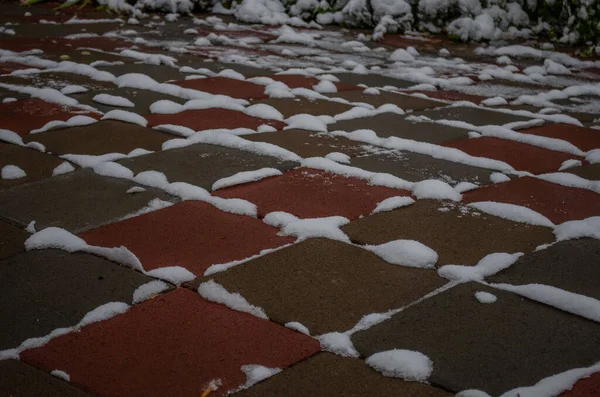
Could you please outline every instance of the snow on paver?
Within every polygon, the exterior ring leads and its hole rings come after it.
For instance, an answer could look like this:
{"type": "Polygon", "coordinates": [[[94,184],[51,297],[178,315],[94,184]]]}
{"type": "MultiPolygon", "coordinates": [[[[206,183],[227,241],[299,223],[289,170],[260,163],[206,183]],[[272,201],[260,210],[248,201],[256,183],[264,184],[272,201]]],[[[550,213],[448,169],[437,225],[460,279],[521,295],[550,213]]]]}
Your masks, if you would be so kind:
{"type": "Polygon", "coordinates": [[[150,126],[154,126],[166,124],[179,125],[196,130],[247,128],[256,130],[261,125],[269,125],[281,131],[286,126],[283,122],[272,120],[267,120],[249,116],[239,111],[216,108],[211,109],[199,110],[186,110],[182,112],[174,114],[156,114],[148,115],[147,118],[150,126]]]}
{"type": "Polygon", "coordinates": [[[319,343],[308,337],[267,321],[206,301],[194,292],[184,289],[178,289],[133,307],[124,314],[116,316],[108,320],[83,327],[80,332],[67,334],[52,340],[42,347],[24,351],[21,356],[23,361],[48,371],[58,367],[70,374],[72,384],[94,394],[144,396],[155,394],[177,396],[199,395],[206,391],[214,381],[216,388],[210,395],[222,396],[246,383],[246,376],[241,367],[245,365],[257,364],[272,368],[285,368],[314,354],[319,351],[319,343]],[[125,370],[129,374],[127,382],[106,382],[106,379],[119,379],[125,370]]]}
{"type": "Polygon", "coordinates": [[[284,118],[288,118],[296,115],[305,114],[316,116],[333,116],[349,110],[353,108],[353,106],[348,104],[321,99],[314,99],[314,100],[302,98],[273,98],[256,101],[253,103],[261,103],[269,105],[273,107],[283,114],[284,118]]]}
{"type": "Polygon", "coordinates": [[[18,167],[22,172],[22,174],[11,172],[9,167],[6,172],[2,171],[2,178],[0,181],[0,189],[4,189],[9,187],[28,182],[53,176],[53,170],[63,162],[57,158],[32,149],[15,145],[0,143],[0,167],[4,171],[4,167],[11,166],[18,167]],[[18,176],[22,175],[18,178],[9,178],[9,176],[18,176]]]}

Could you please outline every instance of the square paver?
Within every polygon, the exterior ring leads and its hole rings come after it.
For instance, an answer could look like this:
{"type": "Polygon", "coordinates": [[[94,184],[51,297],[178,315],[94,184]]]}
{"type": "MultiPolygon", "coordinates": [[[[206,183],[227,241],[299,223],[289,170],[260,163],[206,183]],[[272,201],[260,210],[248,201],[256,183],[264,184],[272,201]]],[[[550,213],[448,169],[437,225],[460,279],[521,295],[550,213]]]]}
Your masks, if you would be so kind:
{"type": "Polygon", "coordinates": [[[600,163],[595,164],[591,164],[579,167],[576,167],[565,170],[563,172],[571,173],[585,179],[596,181],[600,180],[600,163]]]}
{"type": "Polygon", "coordinates": [[[2,287],[4,304],[0,308],[0,320],[3,326],[0,332],[0,350],[17,347],[28,338],[45,336],[55,329],[76,325],[88,312],[105,303],[116,301],[131,304],[134,291],[141,285],[154,280],[133,270],[92,255],[83,253],[70,253],[61,250],[50,249],[31,251],[17,255],[0,262],[0,283],[2,287]]]}
{"type": "Polygon", "coordinates": [[[19,228],[2,221],[0,221],[0,260],[4,259],[24,251],[24,244],[30,234],[22,228],[19,228]]]}
{"type": "Polygon", "coordinates": [[[456,393],[468,389],[479,389],[496,396],[517,387],[533,385],[542,379],[574,368],[585,367],[596,363],[600,354],[600,325],[596,323],[517,296],[507,292],[493,289],[479,284],[469,283],[459,285],[421,302],[397,314],[390,319],[367,330],[354,334],[352,340],[356,348],[365,356],[395,348],[418,351],[429,357],[434,364],[430,381],[456,393]],[[474,296],[479,291],[491,293],[497,297],[497,302],[490,304],[480,303],[474,296]]]}
{"type": "Polygon", "coordinates": [[[132,187],[138,185],[127,180],[100,176],[89,170],[82,169],[74,172],[0,191],[0,215],[12,223],[26,227],[30,222],[36,220],[36,230],[52,226],[64,228],[73,233],[77,233],[115,221],[140,210],[148,205],[149,201],[156,198],[172,201],[174,198],[157,189],[147,187],[145,191],[132,194],[125,193],[132,187]]]}
{"type": "Polygon", "coordinates": [[[477,126],[492,125],[502,125],[519,121],[529,121],[531,118],[495,111],[472,107],[457,106],[455,107],[446,107],[439,109],[431,110],[415,113],[415,115],[428,117],[434,120],[454,120],[463,121],[477,126]]]}
{"type": "Polygon", "coordinates": [[[74,127],[55,129],[39,133],[27,135],[27,140],[40,142],[45,146],[47,151],[56,154],[76,154],[99,155],[110,153],[122,153],[126,154],[137,148],[141,148],[152,151],[160,151],[164,142],[173,139],[172,135],[135,124],[111,120],[104,120],[89,125],[74,127]]]}
{"type": "Polygon", "coordinates": [[[302,218],[313,218],[339,215],[352,219],[369,214],[381,200],[394,196],[409,196],[410,192],[405,190],[369,185],[367,181],[355,178],[348,178],[341,175],[308,168],[299,168],[285,173],[280,176],[261,180],[257,182],[233,187],[217,191],[215,195],[227,198],[240,198],[245,199],[257,205],[259,216],[263,216],[274,211],[285,211],[302,218]]]}
{"type": "Polygon", "coordinates": [[[463,201],[468,203],[482,201],[493,201],[524,206],[542,214],[556,224],[572,220],[577,220],[600,215],[600,202],[598,194],[592,191],[584,189],[564,186],[531,177],[524,177],[504,183],[492,185],[466,193],[463,197],[463,201]]]}
{"type": "Polygon", "coordinates": [[[18,179],[0,179],[0,189],[4,189],[13,186],[40,179],[51,177],[55,168],[64,162],[62,159],[42,153],[36,150],[11,144],[0,143],[0,169],[8,165],[13,165],[22,169],[26,174],[26,176],[18,179]]]}
{"type": "Polygon", "coordinates": [[[178,125],[190,128],[196,131],[214,129],[226,129],[247,128],[255,130],[260,126],[265,124],[272,126],[280,131],[286,126],[283,122],[275,120],[270,120],[249,116],[239,111],[216,108],[201,110],[188,110],[174,114],[153,114],[146,116],[150,126],[155,126],[163,124],[169,124],[178,125]]]}
{"type": "MultiPolygon", "coordinates": [[[[358,247],[328,239],[311,239],[269,254],[210,277],[231,293],[240,293],[249,303],[263,308],[270,319],[281,324],[296,321],[307,327],[313,335],[336,331],[342,332],[351,329],[364,315],[389,311],[403,306],[423,296],[444,284],[446,280],[439,277],[435,271],[428,269],[419,269],[389,264],[371,252],[358,247]]],[[[195,287],[204,280],[194,282],[195,287]]]]}
{"type": "Polygon", "coordinates": [[[234,311],[224,306],[205,301],[197,293],[184,289],[178,289],[133,307],[127,312],[104,321],[86,326],[81,331],[57,337],[40,348],[25,351],[21,355],[22,360],[46,371],[60,368],[70,375],[72,384],[94,395],[143,397],[150,396],[201,396],[210,386],[210,382],[220,380],[221,386],[211,396],[224,396],[246,383],[246,377],[241,367],[245,365],[260,365],[272,368],[285,368],[318,352],[320,348],[316,340],[246,313],[234,311]]]}
{"type": "Polygon", "coordinates": [[[264,86],[241,80],[234,79],[217,76],[216,77],[212,77],[179,81],[171,83],[183,87],[193,89],[220,95],[226,95],[234,98],[251,99],[266,98],[264,86]]]}
{"type": "Polygon", "coordinates": [[[479,212],[456,203],[433,200],[420,200],[407,207],[387,212],[378,213],[350,223],[342,228],[352,241],[362,244],[379,244],[398,239],[409,239],[418,241],[428,246],[437,252],[439,256],[438,265],[452,264],[467,265],[475,265],[486,255],[497,252],[530,252],[540,245],[553,242],[555,238],[550,228],[514,222],[479,212]]]}
{"type": "Polygon", "coordinates": [[[423,142],[434,143],[468,138],[468,130],[436,123],[426,122],[414,122],[406,119],[405,116],[394,113],[382,113],[375,116],[340,121],[328,126],[330,131],[340,130],[349,132],[361,129],[369,129],[375,131],[378,136],[384,138],[392,136],[423,142]]]}
{"type": "Polygon", "coordinates": [[[210,191],[214,182],[222,178],[231,176],[239,172],[256,170],[267,167],[278,169],[282,171],[297,167],[297,163],[290,161],[285,161],[275,157],[255,154],[251,152],[238,149],[206,144],[196,144],[182,148],[172,149],[147,155],[119,161],[123,165],[137,173],[149,170],[157,170],[164,173],[170,182],[186,182],[203,188],[210,191]]]}
{"type": "Polygon", "coordinates": [[[554,172],[558,171],[564,161],[571,159],[581,159],[580,157],[570,154],[551,150],[518,142],[490,137],[480,137],[482,138],[466,139],[441,143],[442,146],[455,148],[473,156],[489,158],[502,161],[507,163],[517,170],[522,171],[528,171],[535,174],[554,172]]]}
{"type": "Polygon", "coordinates": [[[291,368],[252,387],[235,394],[240,397],[252,397],[275,396],[298,397],[312,396],[329,397],[361,397],[367,395],[386,397],[447,397],[451,394],[440,389],[417,382],[410,382],[383,376],[372,370],[362,360],[342,357],[327,353],[319,353],[309,359],[299,363],[291,368]]]}
{"type": "Polygon", "coordinates": [[[41,371],[17,360],[5,360],[0,362],[0,395],[6,396],[25,397],[33,396],[56,397],[91,397],[86,393],[73,387],[64,381],[41,371]]]}
{"type": "Polygon", "coordinates": [[[587,151],[600,148],[600,131],[595,129],[565,124],[559,124],[549,123],[539,127],[522,130],[518,132],[529,134],[564,140],[573,144],[583,151],[587,151]]]}
{"type": "Polygon", "coordinates": [[[209,266],[243,259],[258,254],[265,249],[273,248],[294,242],[293,238],[277,236],[278,229],[268,226],[256,218],[228,213],[219,210],[211,205],[197,201],[187,201],[173,206],[128,219],[86,232],[79,236],[92,245],[111,247],[125,246],[139,258],[146,270],[169,266],[181,266],[201,277],[209,266]]]}
{"type": "Polygon", "coordinates": [[[265,99],[256,101],[253,103],[263,103],[271,106],[277,109],[286,118],[299,114],[309,114],[315,116],[327,115],[332,116],[342,113],[353,108],[354,106],[338,102],[320,99],[316,100],[312,100],[304,98],[274,98],[272,99],[265,99]]]}
{"type": "Polygon", "coordinates": [[[367,103],[376,107],[386,104],[394,104],[404,110],[412,109],[413,110],[421,110],[441,107],[446,105],[444,103],[419,97],[385,91],[382,91],[378,94],[366,94],[360,90],[329,94],[327,95],[331,97],[342,98],[352,102],[367,103]]]}

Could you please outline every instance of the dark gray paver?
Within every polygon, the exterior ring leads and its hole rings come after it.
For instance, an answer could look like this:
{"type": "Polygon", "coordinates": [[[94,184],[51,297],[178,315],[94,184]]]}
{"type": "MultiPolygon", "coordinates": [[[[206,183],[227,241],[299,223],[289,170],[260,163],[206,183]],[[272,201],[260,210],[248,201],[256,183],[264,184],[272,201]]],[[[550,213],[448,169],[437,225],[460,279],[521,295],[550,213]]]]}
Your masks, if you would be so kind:
{"type": "Polygon", "coordinates": [[[600,180],[600,163],[595,164],[591,164],[572,168],[562,171],[574,174],[585,179],[597,181],[600,180]]]}
{"type": "Polygon", "coordinates": [[[116,221],[147,206],[149,201],[155,198],[173,201],[174,198],[160,190],[146,187],[146,191],[133,194],[126,193],[126,191],[137,184],[127,180],[100,176],[89,170],[84,169],[35,182],[6,189],[0,192],[0,217],[8,220],[12,223],[25,227],[35,219],[37,231],[50,226],[62,227],[73,233],[77,233],[116,221]]]}
{"type": "Polygon", "coordinates": [[[462,284],[423,301],[397,314],[389,320],[354,335],[352,341],[360,353],[366,356],[395,348],[419,351],[433,360],[433,372],[429,381],[454,392],[470,389],[479,389],[495,396],[517,387],[533,385],[543,378],[575,368],[585,367],[597,362],[600,352],[600,328],[599,324],[523,298],[513,294],[473,283],[462,284]],[[473,295],[479,291],[490,292],[498,298],[493,304],[482,304],[473,295]]]}
{"type": "Polygon", "coordinates": [[[327,96],[346,99],[351,102],[367,103],[377,107],[386,104],[394,104],[404,110],[421,110],[441,107],[446,105],[446,103],[410,95],[389,92],[387,91],[380,91],[380,94],[366,94],[360,90],[355,90],[351,91],[347,91],[330,94],[327,96]]]}
{"type": "Polygon", "coordinates": [[[25,94],[13,91],[3,88],[0,87],[0,102],[1,102],[8,98],[23,99],[27,98],[30,96],[27,94],[25,94]]]}
{"type": "Polygon", "coordinates": [[[231,293],[239,292],[249,303],[263,308],[271,320],[282,324],[293,321],[298,321],[307,327],[313,335],[335,331],[344,331],[351,328],[365,315],[376,312],[383,312],[400,307],[419,298],[444,284],[445,280],[439,277],[435,271],[428,269],[418,269],[389,264],[367,250],[336,241],[324,239],[310,239],[243,264],[210,277],[231,293]]]}
{"type": "Polygon", "coordinates": [[[65,160],[42,153],[36,150],[11,144],[0,143],[0,169],[7,165],[14,165],[19,167],[26,173],[26,177],[15,179],[0,179],[0,189],[4,189],[9,187],[44,178],[51,177],[54,169],[65,160]]]}
{"type": "Polygon", "coordinates": [[[4,222],[0,221],[0,260],[7,258],[23,251],[24,251],[24,243],[30,234],[23,229],[14,226],[4,222]]]}
{"type": "Polygon", "coordinates": [[[600,263],[600,240],[587,238],[573,240],[561,241],[546,249],[531,253],[522,257],[510,267],[487,279],[491,283],[505,283],[517,285],[538,283],[557,287],[572,292],[600,299],[600,287],[597,276],[600,263]]]}
{"type": "Polygon", "coordinates": [[[141,285],[154,280],[135,271],[89,254],[79,253],[70,253],[60,250],[51,249],[30,251],[4,260],[0,264],[0,281],[3,303],[0,307],[0,322],[4,325],[0,331],[0,350],[17,347],[28,338],[45,336],[56,328],[75,326],[87,313],[101,305],[115,301],[131,304],[134,291],[141,285]]]}
{"type": "Polygon", "coordinates": [[[399,88],[407,88],[415,85],[414,83],[408,81],[371,73],[372,74],[343,73],[335,73],[334,75],[339,78],[341,82],[358,85],[359,84],[364,84],[370,87],[376,87],[393,86],[399,88]]]}
{"type": "Polygon", "coordinates": [[[238,397],[262,397],[266,396],[295,397],[315,396],[324,397],[362,397],[366,395],[386,397],[435,397],[450,396],[450,393],[431,386],[416,382],[410,382],[383,376],[370,368],[362,360],[342,357],[326,353],[320,353],[250,388],[234,394],[238,397]]]}
{"type": "Polygon", "coordinates": [[[119,163],[132,170],[136,173],[151,170],[158,170],[164,173],[170,182],[186,182],[201,187],[210,191],[213,183],[222,178],[228,177],[243,171],[252,171],[267,167],[276,168],[282,171],[296,167],[298,164],[294,162],[281,160],[275,157],[259,155],[247,151],[206,144],[195,144],[187,147],[168,150],[147,155],[119,161],[119,163]]]}
{"type": "Polygon", "coordinates": [[[463,121],[477,126],[492,125],[503,125],[509,123],[520,121],[528,121],[532,118],[494,111],[471,107],[456,106],[458,107],[448,107],[432,110],[427,110],[420,112],[415,112],[414,116],[425,116],[435,120],[452,120],[463,121]]]}
{"type": "Polygon", "coordinates": [[[0,362],[0,395],[4,396],[21,397],[89,397],[88,394],[71,386],[65,381],[43,372],[35,368],[17,360],[5,360],[0,362]]]}

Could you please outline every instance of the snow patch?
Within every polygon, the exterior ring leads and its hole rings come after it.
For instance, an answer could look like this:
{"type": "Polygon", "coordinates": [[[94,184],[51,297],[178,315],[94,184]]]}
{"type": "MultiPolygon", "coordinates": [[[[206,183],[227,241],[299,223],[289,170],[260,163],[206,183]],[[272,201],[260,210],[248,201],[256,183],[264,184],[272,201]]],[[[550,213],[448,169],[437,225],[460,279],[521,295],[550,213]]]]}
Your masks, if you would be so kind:
{"type": "Polygon", "coordinates": [[[366,359],[366,364],[385,376],[399,378],[409,381],[418,381],[423,382],[427,381],[433,370],[433,364],[430,358],[419,352],[408,350],[395,349],[374,354],[366,359]]]}
{"type": "Polygon", "coordinates": [[[406,196],[395,196],[386,199],[378,203],[376,208],[372,212],[371,214],[382,212],[389,211],[399,208],[411,205],[416,201],[410,197],[406,196]]]}
{"type": "Polygon", "coordinates": [[[209,280],[201,284],[198,288],[198,293],[205,299],[213,302],[220,303],[234,310],[245,312],[268,321],[268,317],[262,308],[250,304],[238,293],[230,293],[222,286],[213,280],[209,280]]]}
{"type": "Polygon", "coordinates": [[[438,269],[438,274],[443,277],[450,280],[462,282],[475,281],[483,281],[484,278],[495,274],[504,269],[508,268],[517,261],[524,253],[515,253],[511,254],[507,253],[493,253],[486,256],[479,261],[477,265],[473,266],[451,265],[442,266],[442,267],[438,269]]]}
{"type": "Polygon", "coordinates": [[[310,336],[310,332],[308,328],[302,324],[298,322],[289,322],[284,325],[285,327],[296,331],[305,335],[310,336]]]}
{"type": "Polygon", "coordinates": [[[539,226],[554,227],[554,224],[547,218],[541,214],[526,207],[512,204],[503,203],[488,201],[483,202],[477,202],[468,204],[468,206],[489,214],[512,221],[533,225],[539,226]]]}
{"type": "Polygon", "coordinates": [[[319,218],[311,218],[301,219],[289,213],[279,211],[267,214],[263,219],[264,223],[271,226],[280,228],[278,235],[285,236],[293,236],[297,238],[301,241],[310,238],[325,238],[350,243],[348,236],[339,228],[351,222],[347,218],[339,216],[335,216],[319,218]]]}
{"type": "Polygon", "coordinates": [[[378,245],[368,245],[363,247],[372,252],[390,264],[400,265],[418,268],[434,268],[439,258],[438,254],[431,248],[415,240],[397,240],[378,245]]]}
{"type": "Polygon", "coordinates": [[[322,350],[326,351],[345,357],[352,357],[356,358],[359,357],[359,353],[354,347],[349,335],[344,333],[334,332],[321,335],[316,338],[320,343],[322,350]]]}
{"type": "Polygon", "coordinates": [[[216,181],[212,186],[212,191],[213,191],[237,185],[261,180],[266,178],[275,176],[282,175],[282,172],[277,169],[273,168],[262,168],[262,169],[251,171],[245,171],[237,173],[229,177],[223,178],[216,181]]]}
{"type": "Polygon", "coordinates": [[[24,170],[19,167],[15,165],[5,165],[1,170],[1,176],[3,180],[13,180],[22,178],[26,177],[26,173],[24,170]]]}
{"type": "Polygon", "coordinates": [[[139,125],[145,128],[148,124],[148,121],[143,117],[135,113],[127,111],[115,109],[108,112],[102,117],[102,120],[116,120],[125,122],[139,125]]]}

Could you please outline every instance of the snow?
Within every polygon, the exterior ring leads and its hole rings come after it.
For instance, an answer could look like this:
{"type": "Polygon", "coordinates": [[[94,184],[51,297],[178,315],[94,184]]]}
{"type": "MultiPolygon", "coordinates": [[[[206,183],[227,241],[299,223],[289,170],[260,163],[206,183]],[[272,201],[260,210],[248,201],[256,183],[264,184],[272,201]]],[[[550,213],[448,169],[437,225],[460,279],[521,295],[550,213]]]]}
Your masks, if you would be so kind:
{"type": "Polygon", "coordinates": [[[351,157],[346,154],[339,152],[331,152],[325,156],[325,158],[338,163],[349,164],[351,159],[351,157]]]}
{"type": "Polygon", "coordinates": [[[96,95],[91,99],[95,102],[106,105],[117,107],[126,107],[130,108],[135,107],[135,104],[128,99],[123,97],[102,93],[96,95]]]}
{"type": "Polygon", "coordinates": [[[116,120],[130,123],[139,125],[145,128],[148,124],[148,121],[143,117],[135,113],[127,111],[121,110],[115,109],[117,110],[112,110],[106,113],[102,118],[102,120],[116,120]]]}
{"type": "Polygon", "coordinates": [[[262,169],[251,171],[245,171],[237,173],[229,177],[223,178],[216,181],[212,186],[212,191],[213,191],[237,185],[251,182],[275,176],[282,175],[282,172],[277,169],[271,168],[262,168],[262,169]]]}
{"type": "Polygon", "coordinates": [[[325,123],[319,118],[315,116],[307,114],[299,114],[292,116],[285,120],[287,125],[286,129],[301,129],[311,131],[323,132],[327,132],[327,124],[325,123]]]}
{"type": "Polygon", "coordinates": [[[220,264],[213,264],[205,271],[204,276],[208,276],[217,273],[222,272],[230,268],[250,261],[255,259],[280,250],[289,247],[295,243],[290,243],[279,247],[266,249],[260,251],[259,254],[253,255],[247,258],[242,259],[220,264]]]}
{"type": "Polygon", "coordinates": [[[213,302],[220,303],[234,310],[245,312],[268,321],[268,317],[262,308],[250,304],[238,293],[230,293],[222,286],[213,280],[209,280],[201,284],[198,288],[198,293],[205,299],[213,302]]]}
{"type": "Polygon", "coordinates": [[[138,186],[134,186],[130,188],[125,192],[128,194],[132,194],[146,191],[146,189],[142,187],[138,186]]]}
{"type": "Polygon", "coordinates": [[[171,134],[180,136],[184,137],[188,137],[193,135],[196,131],[187,127],[177,125],[167,124],[162,124],[164,125],[159,125],[152,128],[160,131],[167,132],[171,134]]]}
{"type": "Polygon", "coordinates": [[[24,146],[24,143],[22,137],[16,133],[12,131],[4,129],[0,129],[0,141],[3,141],[9,143],[16,144],[14,145],[24,146]]]}
{"type": "Polygon", "coordinates": [[[553,231],[558,241],[588,237],[600,239],[600,216],[594,216],[596,217],[591,217],[581,220],[567,221],[555,227],[554,231],[553,231]]]}
{"type": "Polygon", "coordinates": [[[462,193],[473,190],[479,188],[479,185],[469,182],[460,182],[454,186],[454,190],[455,190],[460,193],[462,193]]]}
{"type": "Polygon", "coordinates": [[[524,253],[515,253],[511,254],[507,253],[492,253],[481,259],[476,266],[446,265],[438,269],[438,274],[443,277],[450,280],[462,282],[475,281],[483,281],[484,278],[495,274],[504,269],[508,268],[518,260],[524,253]]]}
{"type": "Polygon", "coordinates": [[[410,62],[415,61],[415,60],[414,56],[410,54],[407,50],[403,49],[399,48],[401,49],[397,49],[390,55],[389,60],[395,62],[410,62]]]}
{"type": "Polygon", "coordinates": [[[438,180],[426,180],[415,183],[412,190],[415,197],[419,199],[447,199],[455,201],[459,201],[463,198],[461,194],[446,183],[438,180]]]}
{"type": "Polygon", "coordinates": [[[589,190],[600,194],[600,181],[592,181],[578,176],[574,174],[557,172],[557,173],[544,174],[536,176],[537,178],[557,184],[564,186],[571,187],[579,188],[589,190]]]}
{"type": "Polygon", "coordinates": [[[89,91],[89,89],[85,87],[78,85],[67,85],[60,90],[61,93],[67,95],[82,93],[89,91]]]}
{"type": "Polygon", "coordinates": [[[495,172],[490,175],[490,181],[495,184],[497,183],[501,183],[510,181],[512,179],[506,175],[502,173],[495,172]]]}
{"type": "Polygon", "coordinates": [[[489,214],[512,221],[539,226],[554,227],[554,224],[547,218],[541,214],[526,207],[512,204],[503,203],[488,201],[483,202],[477,202],[468,204],[468,206],[489,214]]]}
{"type": "Polygon", "coordinates": [[[260,365],[256,365],[253,364],[249,365],[244,365],[240,368],[246,376],[246,383],[240,389],[245,389],[250,387],[260,382],[281,372],[281,369],[277,368],[270,368],[260,365]]]}
{"type": "Polygon", "coordinates": [[[386,199],[378,203],[376,208],[372,212],[372,214],[388,211],[407,206],[412,204],[416,201],[410,197],[406,196],[395,196],[386,199]]]}
{"type": "Polygon", "coordinates": [[[479,291],[475,293],[475,298],[481,303],[487,304],[496,302],[497,298],[496,296],[490,293],[482,291],[479,291]]]}
{"type": "Polygon", "coordinates": [[[271,106],[266,104],[256,104],[248,107],[243,110],[244,113],[250,116],[265,119],[279,120],[283,120],[284,116],[278,110],[271,106]]]}
{"type": "Polygon", "coordinates": [[[368,245],[363,247],[372,252],[390,264],[400,265],[418,268],[434,268],[439,258],[438,254],[431,248],[415,240],[396,240],[378,245],[368,245]]]}
{"type": "Polygon", "coordinates": [[[102,305],[95,309],[87,313],[79,323],[78,326],[81,327],[94,323],[106,320],[116,315],[121,314],[127,311],[131,307],[127,304],[122,302],[109,302],[109,303],[102,305]]]}
{"type": "Polygon", "coordinates": [[[158,280],[154,280],[140,286],[135,290],[133,294],[132,303],[135,304],[142,302],[168,289],[169,285],[162,281],[158,280]]]}
{"type": "Polygon", "coordinates": [[[308,328],[302,324],[298,322],[289,322],[284,325],[285,327],[296,331],[305,335],[310,336],[310,332],[308,328]]]}
{"type": "Polygon", "coordinates": [[[350,222],[347,218],[339,216],[335,216],[319,218],[311,218],[301,219],[291,214],[280,211],[268,213],[263,219],[263,222],[268,225],[281,228],[278,234],[284,236],[292,236],[297,237],[299,241],[311,238],[325,238],[350,243],[348,236],[339,228],[350,222]]]}
{"type": "Polygon", "coordinates": [[[334,332],[321,335],[316,338],[320,343],[322,350],[326,351],[345,357],[359,357],[359,353],[357,351],[354,347],[349,335],[344,333],[334,332]]]}
{"type": "Polygon", "coordinates": [[[111,161],[107,161],[99,164],[92,167],[94,172],[99,175],[118,178],[129,179],[133,179],[134,174],[133,171],[122,165],[111,161]]]}
{"type": "Polygon", "coordinates": [[[61,370],[56,369],[50,372],[51,375],[64,380],[68,382],[70,382],[70,375],[65,372],[61,370]]]}
{"type": "Polygon", "coordinates": [[[497,96],[497,97],[488,98],[488,99],[481,101],[481,104],[491,107],[493,106],[497,106],[508,105],[508,101],[502,97],[497,96]]]}
{"type": "Polygon", "coordinates": [[[321,93],[335,93],[337,92],[337,88],[335,84],[333,82],[325,80],[321,80],[318,84],[312,87],[314,91],[321,93]]]}
{"type": "Polygon", "coordinates": [[[567,169],[582,166],[582,162],[580,160],[572,159],[568,159],[570,160],[565,160],[561,165],[558,171],[566,170],[567,169]]]}
{"type": "Polygon", "coordinates": [[[51,121],[47,123],[42,127],[38,129],[31,130],[30,133],[33,134],[47,131],[51,129],[65,128],[67,127],[82,126],[89,125],[97,122],[98,120],[88,116],[82,115],[77,115],[70,118],[66,121],[56,120],[51,121]]]}
{"type": "Polygon", "coordinates": [[[19,179],[27,176],[24,170],[19,167],[15,165],[5,165],[1,170],[1,176],[3,180],[10,180],[19,179]]]}
{"type": "Polygon", "coordinates": [[[408,350],[396,349],[377,353],[372,355],[366,359],[366,364],[385,376],[399,378],[409,381],[415,381],[426,382],[433,370],[433,363],[427,356],[420,352],[408,350]]]}
{"type": "Polygon", "coordinates": [[[62,163],[55,168],[54,169],[51,176],[55,176],[71,172],[75,170],[75,168],[67,161],[63,161],[62,163]]]}
{"type": "Polygon", "coordinates": [[[34,220],[32,221],[31,221],[25,229],[28,232],[32,234],[36,233],[36,231],[35,227],[36,221],[34,220]]]}

